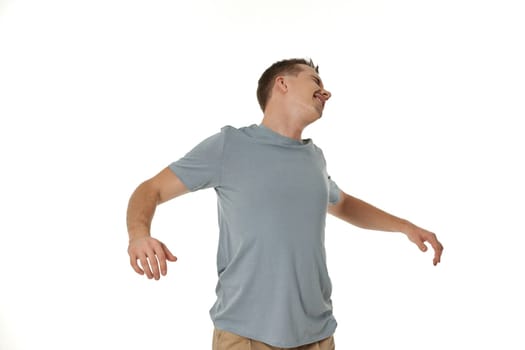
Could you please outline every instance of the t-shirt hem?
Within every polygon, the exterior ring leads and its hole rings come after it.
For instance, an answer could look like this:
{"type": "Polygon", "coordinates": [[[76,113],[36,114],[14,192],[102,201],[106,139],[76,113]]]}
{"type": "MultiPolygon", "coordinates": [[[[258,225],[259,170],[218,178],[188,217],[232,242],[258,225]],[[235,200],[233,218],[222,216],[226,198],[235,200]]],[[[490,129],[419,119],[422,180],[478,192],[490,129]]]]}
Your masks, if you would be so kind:
{"type": "Polygon", "coordinates": [[[334,320],[332,325],[324,332],[315,337],[299,341],[292,343],[280,342],[269,339],[262,338],[247,331],[238,328],[221,325],[220,322],[214,322],[214,327],[217,329],[235,334],[245,338],[249,338],[249,339],[264,343],[273,347],[286,348],[294,348],[318,342],[323,340],[331,336],[333,336],[337,327],[337,322],[334,320]]]}

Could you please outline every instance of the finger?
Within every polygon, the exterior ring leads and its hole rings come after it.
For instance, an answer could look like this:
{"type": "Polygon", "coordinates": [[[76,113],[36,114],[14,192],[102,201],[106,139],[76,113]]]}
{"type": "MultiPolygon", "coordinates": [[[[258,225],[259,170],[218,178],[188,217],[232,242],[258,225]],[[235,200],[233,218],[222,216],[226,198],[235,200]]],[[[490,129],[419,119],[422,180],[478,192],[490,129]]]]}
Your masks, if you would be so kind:
{"type": "Polygon", "coordinates": [[[152,255],[148,255],[148,259],[150,267],[151,267],[153,278],[157,281],[160,277],[159,260],[158,262],[157,255],[154,253],[150,254],[152,255]]]}
{"type": "Polygon", "coordinates": [[[434,266],[436,266],[441,260],[441,256],[444,248],[443,247],[441,243],[437,242],[437,246],[433,246],[435,252],[433,262],[434,266]]]}
{"type": "Polygon", "coordinates": [[[137,262],[137,257],[131,257],[130,255],[130,263],[132,267],[135,271],[136,272],[141,275],[144,275],[144,272],[140,267],[137,262]]]}
{"type": "MultiPolygon", "coordinates": [[[[161,249],[158,250],[160,251],[156,251],[156,256],[158,263],[160,267],[160,274],[163,274],[161,275],[165,276],[167,272],[167,269],[166,256],[162,247],[161,245],[161,249]]],[[[159,276],[160,279],[160,275],[159,276]]]]}
{"type": "Polygon", "coordinates": [[[440,261],[443,250],[443,248],[442,244],[438,241],[436,236],[435,234],[431,234],[431,235],[428,239],[428,241],[432,247],[434,251],[434,257],[433,262],[434,266],[438,264],[440,261]]]}
{"type": "Polygon", "coordinates": [[[153,278],[153,274],[150,268],[150,265],[148,261],[148,257],[144,255],[139,258],[141,266],[148,279],[149,279],[153,278]]]}
{"type": "Polygon", "coordinates": [[[162,275],[165,276],[167,273],[167,264],[166,260],[171,261],[173,262],[177,260],[177,257],[172,254],[165,244],[161,243],[161,245],[162,251],[158,254],[160,266],[162,275]]]}

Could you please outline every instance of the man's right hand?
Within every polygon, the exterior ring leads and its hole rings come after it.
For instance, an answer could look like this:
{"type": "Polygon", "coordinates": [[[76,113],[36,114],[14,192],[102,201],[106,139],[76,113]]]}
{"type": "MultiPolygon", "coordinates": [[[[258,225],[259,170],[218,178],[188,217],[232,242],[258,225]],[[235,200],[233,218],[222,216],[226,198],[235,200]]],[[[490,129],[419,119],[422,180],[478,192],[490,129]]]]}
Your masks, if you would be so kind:
{"type": "Polygon", "coordinates": [[[145,275],[150,279],[160,280],[161,275],[164,276],[167,274],[167,261],[176,261],[177,259],[168,249],[165,244],[154,238],[147,236],[148,237],[135,238],[129,242],[128,251],[130,258],[130,263],[133,268],[139,275],[145,275]]]}

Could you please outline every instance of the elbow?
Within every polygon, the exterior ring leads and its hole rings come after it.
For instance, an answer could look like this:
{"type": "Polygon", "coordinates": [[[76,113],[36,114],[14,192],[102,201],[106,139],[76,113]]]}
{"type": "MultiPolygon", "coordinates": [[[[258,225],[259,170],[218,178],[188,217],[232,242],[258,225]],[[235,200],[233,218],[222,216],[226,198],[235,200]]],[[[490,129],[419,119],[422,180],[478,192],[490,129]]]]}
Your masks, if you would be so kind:
{"type": "Polygon", "coordinates": [[[141,197],[148,200],[153,202],[158,205],[158,204],[162,203],[160,189],[156,186],[154,181],[151,179],[149,179],[140,184],[137,188],[135,192],[141,197]]]}

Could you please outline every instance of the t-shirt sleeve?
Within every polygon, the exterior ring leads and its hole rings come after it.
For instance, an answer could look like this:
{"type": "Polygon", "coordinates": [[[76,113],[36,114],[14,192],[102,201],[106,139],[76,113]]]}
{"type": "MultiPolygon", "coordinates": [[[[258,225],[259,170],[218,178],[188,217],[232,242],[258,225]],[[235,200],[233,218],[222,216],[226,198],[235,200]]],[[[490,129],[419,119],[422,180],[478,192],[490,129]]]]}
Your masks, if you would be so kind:
{"type": "MultiPolygon", "coordinates": [[[[329,203],[332,204],[336,204],[340,199],[340,194],[341,190],[340,189],[334,180],[331,179],[330,175],[327,175],[327,177],[329,188],[329,203]]],[[[321,149],[315,145],[316,151],[317,149],[322,159],[323,164],[326,171],[326,160],[321,149]]]]}
{"type": "Polygon", "coordinates": [[[329,200],[330,204],[335,204],[339,201],[340,197],[340,190],[338,186],[335,181],[332,180],[330,176],[328,176],[329,188],[329,200]]]}
{"type": "Polygon", "coordinates": [[[222,157],[225,134],[222,131],[202,141],[183,157],[168,166],[174,172],[190,191],[196,191],[202,189],[214,187],[218,186],[220,181],[222,169],[222,157]]]}

